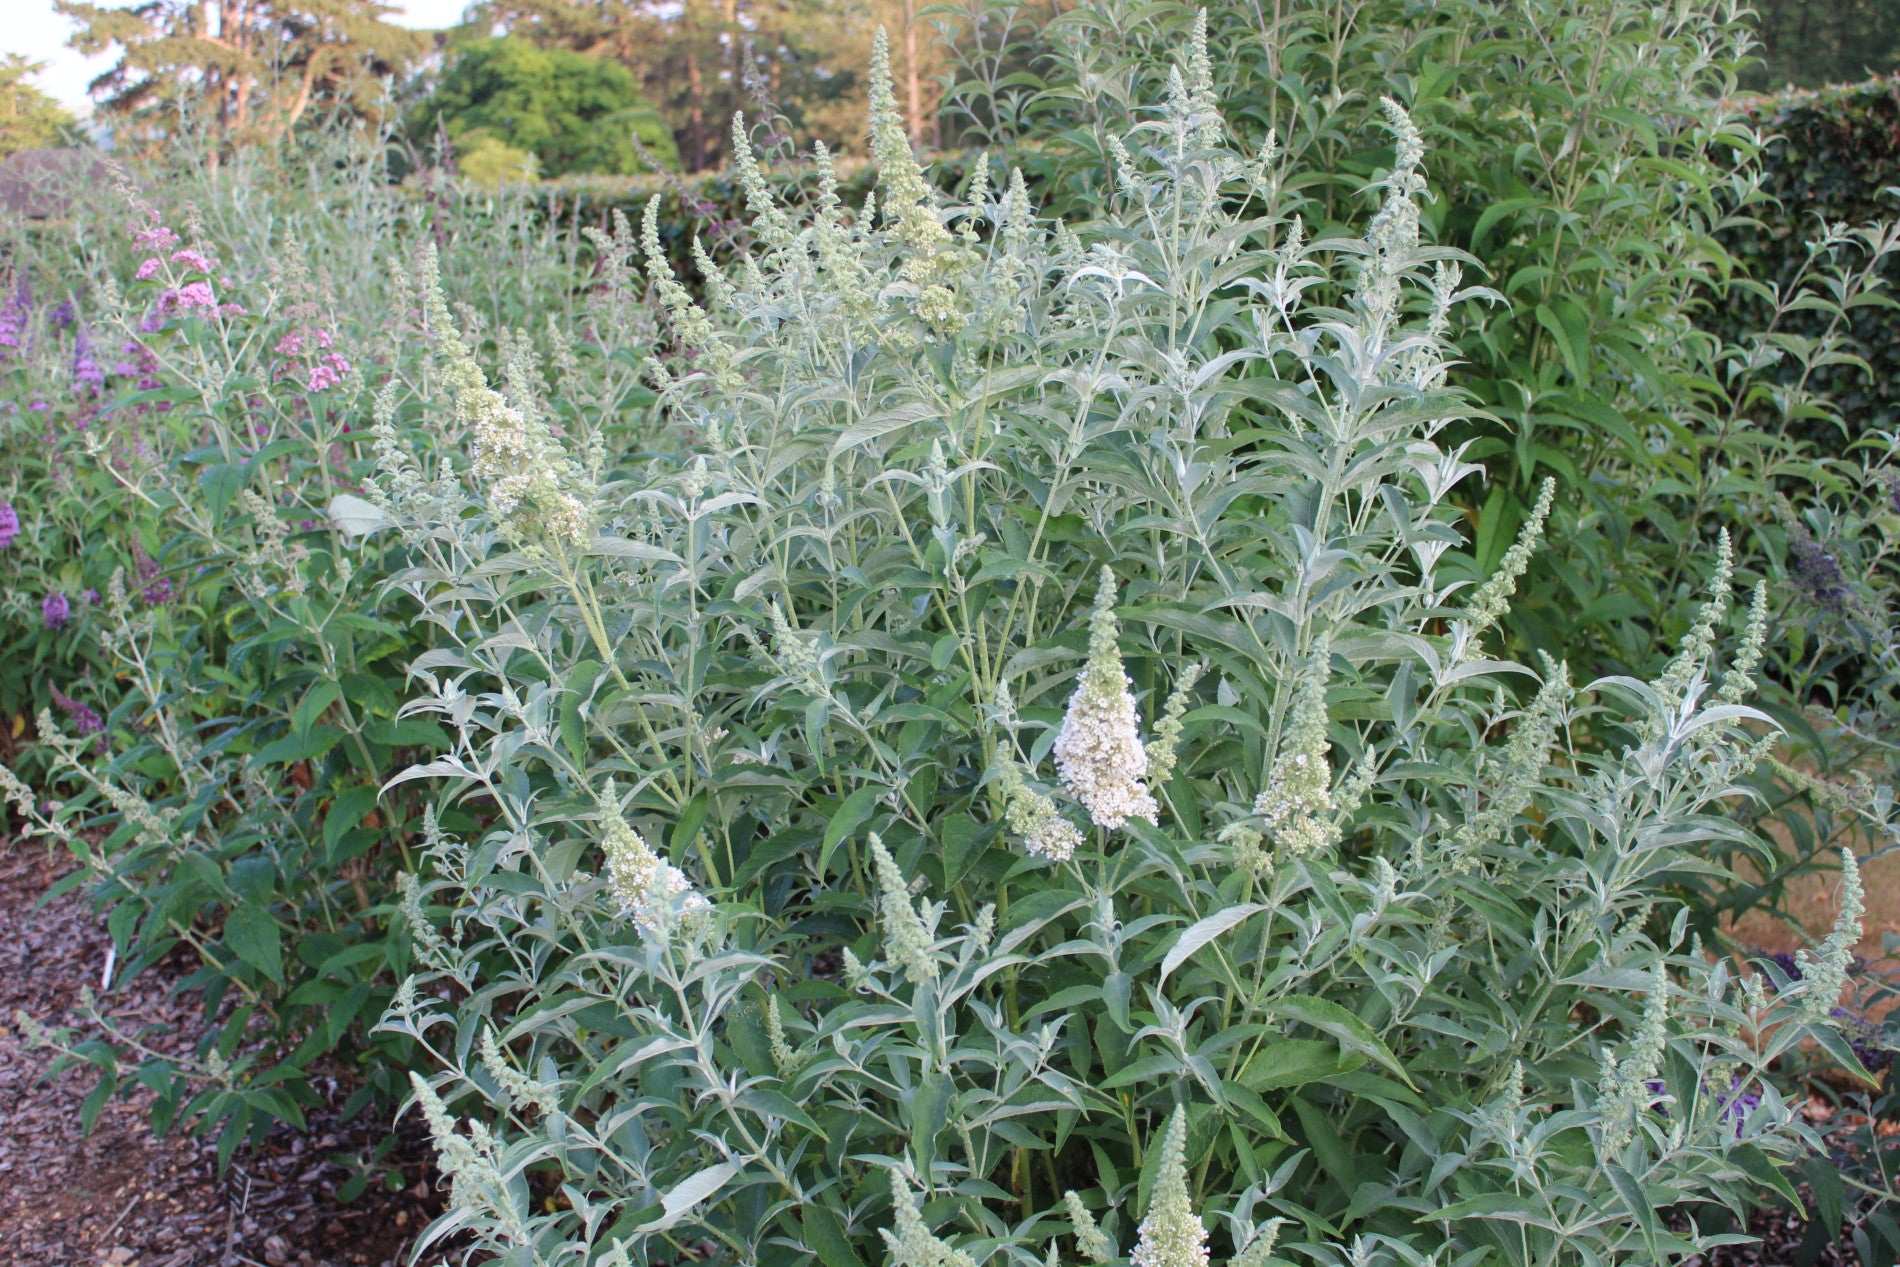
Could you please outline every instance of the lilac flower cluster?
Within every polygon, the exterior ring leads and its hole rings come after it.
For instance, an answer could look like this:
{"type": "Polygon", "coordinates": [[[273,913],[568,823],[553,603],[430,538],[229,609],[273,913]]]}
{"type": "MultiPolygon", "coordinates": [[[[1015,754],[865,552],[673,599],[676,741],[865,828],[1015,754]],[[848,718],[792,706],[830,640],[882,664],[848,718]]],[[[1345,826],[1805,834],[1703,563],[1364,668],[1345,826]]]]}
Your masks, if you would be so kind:
{"type": "MultiPolygon", "coordinates": [[[[178,246],[178,235],[158,222],[154,213],[152,225],[135,233],[135,243],[154,252],[143,259],[133,274],[137,281],[174,280],[181,275],[203,275],[175,286],[168,285],[160,294],[155,305],[140,322],[140,330],[145,333],[153,333],[163,328],[168,317],[176,313],[202,312],[208,315],[235,316],[245,314],[244,306],[236,303],[219,303],[210,276],[218,267],[213,259],[198,249],[178,246]],[[167,276],[167,260],[177,269],[167,276]]],[[[229,286],[229,278],[223,278],[221,283],[229,286]]]]}
{"type": "Polygon", "coordinates": [[[151,223],[147,228],[137,231],[134,236],[135,245],[159,251],[163,251],[177,245],[179,241],[178,235],[160,222],[157,213],[153,211],[148,213],[151,223]]]}
{"type": "Polygon", "coordinates": [[[310,370],[306,388],[312,392],[321,392],[340,383],[351,371],[352,367],[349,361],[338,353],[329,353],[320,359],[317,365],[310,370]]]}
{"type": "Polygon", "coordinates": [[[1812,600],[1831,614],[1839,615],[1845,612],[1850,596],[1846,576],[1838,560],[1804,527],[1798,524],[1790,524],[1789,555],[1793,580],[1798,588],[1812,600]]]}
{"type": "Polygon", "coordinates": [[[169,603],[175,595],[171,579],[161,575],[159,564],[146,553],[140,544],[134,542],[132,548],[137,578],[141,585],[141,597],[148,606],[157,606],[169,603]]]}
{"type": "Polygon", "coordinates": [[[20,520],[16,510],[9,502],[0,502],[0,549],[8,546],[18,537],[20,530],[20,520]]]}
{"type": "Polygon", "coordinates": [[[54,329],[65,329],[71,327],[76,319],[76,311],[72,300],[64,300],[49,312],[49,322],[54,329]]]}
{"type": "MultiPolygon", "coordinates": [[[[337,385],[353,371],[351,362],[333,349],[334,337],[328,330],[318,329],[293,329],[284,334],[273,347],[278,355],[288,358],[301,358],[308,352],[322,352],[308,368],[304,381],[306,389],[312,393],[321,392],[337,385]]],[[[295,377],[295,368],[286,366],[277,371],[280,377],[295,377]]]]}
{"type": "Polygon", "coordinates": [[[81,736],[101,734],[106,726],[97,711],[84,703],[66,695],[56,687],[51,690],[52,700],[68,718],[75,732],[81,736]]]}
{"type": "Polygon", "coordinates": [[[85,327],[81,326],[76,330],[72,370],[75,386],[82,389],[89,395],[95,397],[104,389],[105,373],[93,353],[90,337],[85,327]]]}
{"type": "Polygon", "coordinates": [[[18,352],[24,344],[27,323],[31,312],[31,289],[22,277],[17,283],[12,294],[4,303],[0,303],[0,347],[18,352]]]}
{"type": "Polygon", "coordinates": [[[67,624],[71,615],[71,605],[64,593],[59,591],[49,591],[44,597],[42,603],[42,617],[45,628],[52,630],[59,630],[67,624]]]}

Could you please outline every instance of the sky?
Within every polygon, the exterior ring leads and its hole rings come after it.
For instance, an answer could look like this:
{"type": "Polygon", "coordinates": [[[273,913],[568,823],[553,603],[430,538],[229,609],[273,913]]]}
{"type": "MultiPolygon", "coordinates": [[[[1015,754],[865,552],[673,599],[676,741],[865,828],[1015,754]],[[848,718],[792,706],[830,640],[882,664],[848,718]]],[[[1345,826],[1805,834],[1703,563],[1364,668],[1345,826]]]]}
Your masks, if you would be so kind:
{"type": "MultiPolygon", "coordinates": [[[[8,19],[0,25],[0,53],[21,53],[33,60],[49,63],[32,81],[79,116],[89,114],[91,106],[85,92],[86,84],[113,63],[110,54],[87,58],[65,46],[72,24],[54,11],[52,0],[3,0],[8,19]]],[[[403,25],[420,28],[437,28],[457,22],[467,0],[388,0],[399,12],[395,20],[403,25]]]]}

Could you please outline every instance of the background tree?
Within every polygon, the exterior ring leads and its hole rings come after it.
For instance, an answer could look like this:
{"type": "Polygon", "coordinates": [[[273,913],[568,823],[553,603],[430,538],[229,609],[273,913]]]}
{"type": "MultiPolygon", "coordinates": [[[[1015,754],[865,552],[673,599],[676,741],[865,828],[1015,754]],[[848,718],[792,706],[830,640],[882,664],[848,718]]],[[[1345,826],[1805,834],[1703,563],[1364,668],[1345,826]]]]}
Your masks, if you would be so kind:
{"type": "Polygon", "coordinates": [[[455,51],[436,91],[423,103],[413,124],[416,135],[427,136],[441,128],[464,159],[478,150],[494,150],[496,144],[533,156],[539,173],[552,177],[579,172],[628,174],[648,169],[642,149],[665,166],[677,167],[680,158],[671,132],[655,108],[641,95],[632,72],[616,62],[559,48],[541,48],[520,37],[500,37],[464,44],[455,51]]]}
{"type": "Polygon", "coordinates": [[[672,125],[684,166],[692,171],[717,167],[726,160],[731,115],[742,110],[755,122],[768,112],[783,119],[801,144],[818,136],[837,149],[862,148],[866,100],[862,76],[872,33],[881,25],[890,31],[899,94],[913,141],[934,141],[938,75],[949,62],[941,38],[918,0],[688,0],[662,6],[641,0],[482,0],[470,10],[470,27],[485,32],[498,28],[543,47],[560,48],[621,63],[633,71],[643,91],[672,125]]]}
{"type": "Polygon", "coordinates": [[[382,114],[386,82],[414,63],[427,49],[430,37],[389,23],[394,8],[377,0],[146,0],[126,6],[97,5],[80,0],[55,0],[55,7],[79,25],[70,45],[88,55],[116,49],[119,60],[89,86],[92,96],[115,121],[119,139],[155,139],[176,133],[178,115],[188,112],[198,133],[212,142],[214,152],[239,144],[280,140],[305,119],[339,111],[372,119],[382,114]]]}
{"type": "Polygon", "coordinates": [[[27,80],[29,76],[44,68],[44,63],[33,62],[21,55],[10,54],[0,59],[0,158],[25,150],[70,143],[76,137],[77,123],[59,103],[27,80]]]}

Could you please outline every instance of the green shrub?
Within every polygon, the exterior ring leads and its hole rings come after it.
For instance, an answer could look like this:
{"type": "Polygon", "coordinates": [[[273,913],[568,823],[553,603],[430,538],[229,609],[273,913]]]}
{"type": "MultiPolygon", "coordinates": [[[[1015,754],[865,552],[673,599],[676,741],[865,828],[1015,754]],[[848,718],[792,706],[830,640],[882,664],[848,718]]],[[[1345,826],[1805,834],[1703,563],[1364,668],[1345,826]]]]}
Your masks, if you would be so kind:
{"type": "MultiPolygon", "coordinates": [[[[1767,139],[1762,158],[1762,193],[1773,202],[1756,210],[1754,220],[1725,230],[1723,240],[1739,271],[1757,282],[1790,285],[1813,266],[1812,247],[1832,226],[1891,221],[1900,206],[1900,103],[1900,80],[1880,79],[1857,85],[1765,99],[1750,108],[1751,119],[1767,139]]],[[[1896,350],[1894,318],[1889,308],[1870,306],[1853,312],[1846,328],[1856,349],[1868,358],[1870,374],[1853,365],[1822,365],[1812,377],[1812,387],[1834,402],[1852,438],[1900,424],[1900,350],[1896,350]]],[[[1710,327],[1731,337],[1762,324],[1765,314],[1761,303],[1746,301],[1712,310],[1710,327]]],[[[1826,314],[1798,314],[1791,332],[1818,337],[1829,324],[1826,314]]],[[[1790,367],[1781,381],[1793,382],[1800,372],[1790,367]]],[[[1824,433],[1828,441],[1838,443],[1839,433],[1824,433]]]]}
{"type": "Polygon", "coordinates": [[[537,178],[537,166],[534,154],[515,147],[485,131],[475,130],[463,134],[458,140],[456,159],[458,173],[478,187],[493,189],[506,185],[529,183],[537,178]]]}
{"type": "MultiPolygon", "coordinates": [[[[1877,363],[1896,342],[1885,284],[1896,241],[1887,210],[1842,207],[1846,225],[1828,229],[1806,214],[1798,185],[1779,206],[1763,195],[1788,173],[1786,145],[1768,151],[1734,89],[1752,51],[1746,13],[1731,6],[1658,6],[1631,0],[1537,0],[1533,3],[1292,0],[1282,5],[1213,5],[1214,73],[1245,149],[1271,141],[1294,168],[1274,205],[1326,234],[1387,157],[1369,122],[1383,93],[1401,97],[1432,142],[1423,168],[1433,196],[1420,210],[1431,240],[1474,256],[1500,300],[1462,306],[1449,324],[1465,384],[1485,413],[1455,433],[1491,477],[1464,509],[1472,526],[1471,567],[1494,568],[1547,477],[1558,479],[1552,551],[1530,571],[1504,630],[1515,656],[1562,651],[1582,672],[1650,675],[1701,604],[1718,531],[1736,531],[1739,581],[1767,580],[1772,633],[1761,702],[1789,731],[1797,759],[1895,784],[1894,594],[1896,439],[1860,406],[1886,377],[1877,363]],[[1740,253],[1757,221],[1799,269],[1740,253]]],[[[1196,19],[1193,5],[1094,3],[1050,24],[1027,105],[989,104],[1027,92],[1020,75],[985,77],[1000,50],[973,53],[953,99],[966,115],[1021,120],[1039,139],[1053,205],[1086,214],[1113,168],[1110,137],[1137,125],[1196,19]]],[[[1804,843],[1776,862],[1768,887],[1705,886],[1697,877],[1696,928],[1714,940],[1725,917],[1778,894],[1782,881],[1833,854],[1805,834],[1806,794],[1775,779],[1761,780],[1764,803],[1804,843]]],[[[1875,168],[1890,137],[1857,147],[1875,168]]],[[[997,0],[995,31],[1020,9],[997,0]]]]}
{"type": "Polygon", "coordinates": [[[506,146],[533,154],[542,173],[551,176],[584,173],[628,174],[651,169],[649,159],[676,169],[680,160],[672,134],[656,110],[640,94],[632,73],[622,64],[557,48],[542,48],[520,37],[500,37],[458,46],[440,82],[418,110],[410,129],[424,139],[442,129],[459,150],[467,138],[490,137],[506,146]]]}
{"type": "Polygon", "coordinates": [[[402,1088],[403,1045],[369,1033],[407,966],[406,939],[390,936],[394,874],[413,865],[414,798],[377,796],[388,771],[438,750],[447,737],[433,722],[398,714],[410,663],[429,642],[380,596],[407,557],[390,536],[370,534],[364,490],[374,379],[428,381],[413,352],[387,340],[402,283],[386,273],[379,252],[439,229],[464,320],[483,320],[501,343],[545,337],[550,316],[587,313],[578,346],[561,345],[581,399],[609,420],[650,396],[634,381],[647,330],[623,289],[583,294],[578,257],[519,200],[449,196],[425,203],[382,182],[380,155],[326,145],[302,168],[256,154],[211,177],[200,168],[147,172],[142,194],[100,193],[67,223],[8,243],[27,318],[21,352],[0,365],[0,496],[20,517],[20,534],[0,556],[10,595],[0,627],[0,711],[39,714],[38,739],[16,763],[39,791],[6,774],[21,826],[67,848],[77,865],[62,888],[84,887],[112,930],[115,954],[90,1030],[48,1038],[101,1075],[91,1113],[119,1086],[156,1090],[155,1121],[219,1131],[221,1157],[277,1122],[301,1123],[316,1070],[341,1073],[360,1104],[402,1088]],[[185,984],[204,1000],[206,1029],[178,1046],[152,1044],[114,1022],[115,996],[175,950],[197,963],[185,984]],[[65,620],[43,615],[43,594],[64,594],[65,620]]]}
{"type": "Polygon", "coordinates": [[[953,1264],[1086,1260],[1191,1267],[1214,1251],[1246,1263],[1657,1263],[1711,1246],[1815,1141],[1790,1101],[1784,1062],[1809,1038],[1853,1067],[1830,1017],[1859,928],[1852,857],[1841,924],[1794,979],[1704,954],[1669,883],[1749,838],[1723,811],[1766,746],[1750,699],[1767,638],[1765,598],[1734,614],[1725,542],[1696,617],[1658,674],[1574,680],[1563,664],[1500,659],[1496,632],[1551,512],[1551,485],[1495,566],[1471,573],[1454,491],[1481,473],[1455,437],[1477,412],[1449,342],[1471,260],[1421,238],[1426,143],[1398,105],[1384,106],[1396,147],[1352,233],[1310,233],[1280,200],[1303,168],[1226,142],[1203,32],[1193,32],[1161,108],[1107,142],[1114,190],[1094,219],[1040,220],[1019,177],[943,207],[905,143],[881,49],[872,74],[878,216],[848,219],[825,176],[808,208],[781,207],[742,151],[753,251],[705,278],[704,308],[669,272],[651,208],[642,245],[677,346],[660,378],[668,423],[642,451],[606,452],[571,439],[573,408],[517,355],[491,388],[426,256],[417,278],[441,391],[382,413],[379,490],[417,559],[400,581],[441,633],[404,711],[445,725],[450,751],[401,775],[442,787],[422,873],[403,884],[418,963],[384,1022],[426,1055],[415,1086],[454,1196],[435,1229],[503,1262],[630,1264],[703,1251],[738,1262],[953,1264]]]}

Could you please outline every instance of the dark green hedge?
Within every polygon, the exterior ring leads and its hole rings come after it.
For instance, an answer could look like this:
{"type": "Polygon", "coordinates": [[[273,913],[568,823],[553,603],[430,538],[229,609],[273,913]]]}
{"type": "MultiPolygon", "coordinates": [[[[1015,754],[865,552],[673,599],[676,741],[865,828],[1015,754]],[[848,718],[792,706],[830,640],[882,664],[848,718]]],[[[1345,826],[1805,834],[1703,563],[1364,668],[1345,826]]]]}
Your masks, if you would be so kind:
{"type": "MultiPolygon", "coordinates": [[[[1900,122],[1900,75],[1849,86],[1766,98],[1752,111],[1759,128],[1774,138],[1765,151],[1766,191],[1779,205],[1757,214],[1757,223],[1727,231],[1725,241],[1746,276],[1788,285],[1809,261],[1808,244],[1820,235],[1824,224],[1859,225],[1900,216],[1900,122]]],[[[1833,367],[1818,373],[1812,386],[1839,401],[1853,434],[1893,427],[1900,418],[1900,320],[1893,311],[1874,305],[1854,313],[1852,333],[1874,368],[1870,377],[1851,367],[1833,367]]],[[[1764,304],[1750,300],[1715,307],[1716,334],[1735,335],[1762,328],[1764,304]]],[[[1826,323],[1797,313],[1787,328],[1798,334],[1820,335],[1826,323]]]]}

